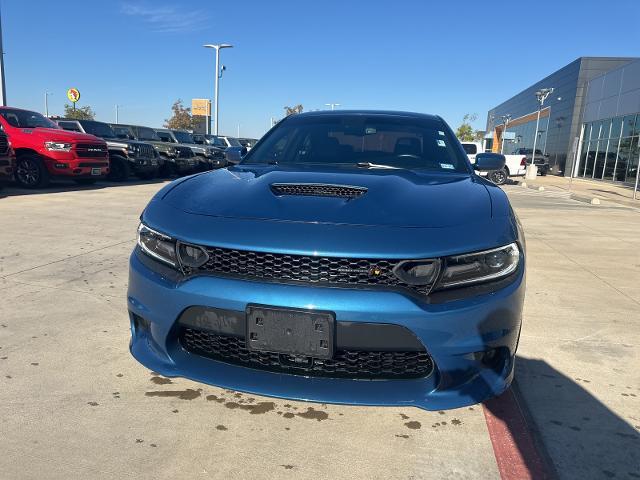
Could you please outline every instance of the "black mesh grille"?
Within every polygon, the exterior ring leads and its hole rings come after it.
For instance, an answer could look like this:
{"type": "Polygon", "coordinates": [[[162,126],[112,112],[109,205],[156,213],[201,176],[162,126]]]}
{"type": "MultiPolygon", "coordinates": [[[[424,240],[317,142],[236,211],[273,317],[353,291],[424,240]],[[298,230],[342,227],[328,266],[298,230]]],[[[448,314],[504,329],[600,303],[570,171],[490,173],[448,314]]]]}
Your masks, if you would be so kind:
{"type": "Polygon", "coordinates": [[[136,145],[136,150],[139,157],[148,158],[154,158],[155,156],[155,151],[152,145],[143,143],[136,145]]]}
{"type": "Polygon", "coordinates": [[[175,147],[178,159],[179,158],[192,158],[194,155],[192,150],[188,147],[176,146],[178,147],[175,147]]]}
{"type": "Polygon", "coordinates": [[[431,357],[426,351],[376,351],[338,350],[331,360],[314,359],[309,357],[296,358],[289,355],[251,350],[247,349],[243,338],[220,335],[215,333],[183,327],[179,336],[180,344],[188,351],[209,358],[227,363],[276,372],[309,376],[358,379],[401,379],[426,377],[432,372],[433,364],[431,357]]]}
{"type": "Polygon", "coordinates": [[[85,158],[96,158],[107,157],[108,154],[106,145],[96,144],[90,144],[80,143],[76,145],[76,153],[78,157],[85,158]]]}
{"type": "Polygon", "coordinates": [[[279,254],[237,250],[214,247],[204,247],[210,257],[206,264],[195,270],[185,269],[185,273],[208,273],[250,279],[270,280],[284,282],[346,286],[381,286],[402,288],[424,295],[428,294],[433,285],[410,285],[402,281],[392,272],[401,260],[366,259],[279,254]]]}
{"type": "Polygon", "coordinates": [[[277,195],[313,196],[319,196],[345,198],[355,198],[360,196],[367,192],[367,189],[363,187],[358,187],[338,185],[316,184],[272,184],[270,189],[277,195]]]}
{"type": "Polygon", "coordinates": [[[80,164],[79,162],[79,167],[107,167],[110,165],[106,162],[81,162],[80,164]]]}
{"type": "Polygon", "coordinates": [[[8,151],[8,139],[6,135],[0,134],[0,155],[5,155],[8,151]]]}

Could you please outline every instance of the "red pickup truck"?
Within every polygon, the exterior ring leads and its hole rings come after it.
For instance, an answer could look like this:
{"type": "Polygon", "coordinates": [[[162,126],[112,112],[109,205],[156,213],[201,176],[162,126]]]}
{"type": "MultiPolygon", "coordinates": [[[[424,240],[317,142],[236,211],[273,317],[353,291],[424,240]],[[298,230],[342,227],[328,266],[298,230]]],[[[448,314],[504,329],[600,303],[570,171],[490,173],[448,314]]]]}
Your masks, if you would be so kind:
{"type": "Polygon", "coordinates": [[[21,186],[28,188],[38,188],[45,187],[53,177],[66,177],[82,184],[92,183],[106,176],[109,171],[109,161],[106,143],[93,135],[83,134],[62,130],[58,125],[39,113],[10,107],[0,107],[0,125],[9,138],[16,156],[15,180],[21,186]]]}

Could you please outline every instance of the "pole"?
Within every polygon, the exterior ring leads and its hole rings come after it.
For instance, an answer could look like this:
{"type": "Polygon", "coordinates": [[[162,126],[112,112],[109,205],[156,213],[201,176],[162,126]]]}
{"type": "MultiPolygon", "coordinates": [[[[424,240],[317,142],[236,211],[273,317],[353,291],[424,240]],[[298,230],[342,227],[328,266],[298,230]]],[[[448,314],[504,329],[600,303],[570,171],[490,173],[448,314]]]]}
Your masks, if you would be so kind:
{"type": "Polygon", "coordinates": [[[118,124],[119,123],[119,119],[118,104],[116,104],[115,107],[115,114],[116,122],[114,123],[118,124]]]}
{"type": "Polygon", "coordinates": [[[505,139],[505,135],[507,130],[509,121],[510,119],[510,115],[506,115],[503,117],[505,123],[503,132],[502,136],[501,149],[500,153],[503,154],[504,148],[505,139]]]}
{"type": "Polygon", "coordinates": [[[635,201],[637,198],[637,193],[639,184],[640,174],[640,155],[639,153],[638,164],[636,168],[636,176],[634,189],[633,198],[635,201]]]}
{"type": "Polygon", "coordinates": [[[217,136],[219,132],[219,127],[218,123],[219,119],[219,77],[220,73],[219,68],[219,53],[220,47],[215,48],[216,53],[215,72],[215,91],[214,95],[215,103],[215,111],[214,134],[217,136]]]}
{"type": "Polygon", "coordinates": [[[45,115],[48,119],[49,116],[48,107],[48,94],[49,93],[45,92],[45,115]]]}
{"type": "Polygon", "coordinates": [[[240,138],[240,124],[237,124],[237,137],[235,138],[240,138]]]}
{"type": "Polygon", "coordinates": [[[5,79],[4,66],[4,52],[2,42],[2,28],[1,13],[0,16],[0,106],[7,106],[6,95],[5,79]]]}
{"type": "Polygon", "coordinates": [[[536,126],[535,130],[533,147],[532,152],[532,156],[531,165],[534,165],[536,147],[537,143],[538,132],[540,116],[542,106],[542,102],[538,109],[537,115],[536,126]]]}

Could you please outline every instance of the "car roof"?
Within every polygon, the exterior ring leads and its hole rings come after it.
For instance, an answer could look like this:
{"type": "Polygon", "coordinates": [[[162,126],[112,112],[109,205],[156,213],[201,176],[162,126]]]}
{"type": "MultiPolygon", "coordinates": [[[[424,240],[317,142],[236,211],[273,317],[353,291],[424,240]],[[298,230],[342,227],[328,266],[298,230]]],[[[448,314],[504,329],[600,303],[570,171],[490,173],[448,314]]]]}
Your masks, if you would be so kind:
{"type": "Polygon", "coordinates": [[[292,117],[332,116],[363,115],[377,115],[384,116],[407,117],[411,118],[437,120],[442,121],[440,116],[423,113],[402,111],[382,110],[324,110],[322,111],[305,112],[289,116],[292,117]]]}

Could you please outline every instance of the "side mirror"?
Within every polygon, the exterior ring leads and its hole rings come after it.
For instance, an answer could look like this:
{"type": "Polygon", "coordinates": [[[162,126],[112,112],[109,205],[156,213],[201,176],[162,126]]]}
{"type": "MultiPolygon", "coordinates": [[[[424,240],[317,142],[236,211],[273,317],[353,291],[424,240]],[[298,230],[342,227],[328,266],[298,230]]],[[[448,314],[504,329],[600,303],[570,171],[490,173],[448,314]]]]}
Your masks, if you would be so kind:
{"type": "Polygon", "coordinates": [[[476,160],[474,166],[475,169],[481,171],[490,171],[501,170],[504,168],[506,159],[503,155],[495,153],[480,153],[476,155],[476,160]]]}
{"type": "Polygon", "coordinates": [[[239,163],[242,159],[242,154],[241,150],[236,147],[230,147],[225,150],[225,158],[229,164],[235,164],[239,163]]]}

